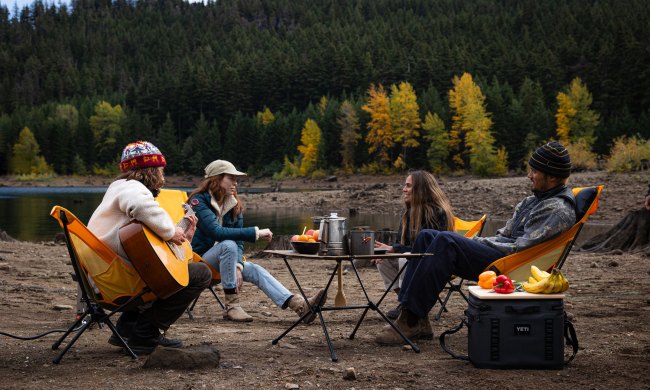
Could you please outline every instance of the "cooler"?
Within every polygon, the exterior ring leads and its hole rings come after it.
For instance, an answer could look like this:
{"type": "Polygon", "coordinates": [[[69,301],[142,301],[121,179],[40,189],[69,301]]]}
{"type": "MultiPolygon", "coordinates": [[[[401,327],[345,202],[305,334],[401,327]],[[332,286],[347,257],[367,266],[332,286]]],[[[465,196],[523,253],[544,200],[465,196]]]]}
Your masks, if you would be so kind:
{"type": "Polygon", "coordinates": [[[565,326],[571,333],[572,338],[566,337],[574,346],[574,356],[577,349],[577,343],[572,325],[566,319],[563,302],[564,294],[533,294],[525,292],[516,292],[509,294],[501,294],[476,286],[469,286],[469,306],[465,312],[466,318],[458,327],[443,333],[440,337],[441,347],[454,357],[468,360],[475,366],[481,368],[562,368],[564,363],[565,326]],[[459,356],[448,350],[444,344],[445,335],[458,331],[464,323],[468,328],[468,357],[459,356]]]}

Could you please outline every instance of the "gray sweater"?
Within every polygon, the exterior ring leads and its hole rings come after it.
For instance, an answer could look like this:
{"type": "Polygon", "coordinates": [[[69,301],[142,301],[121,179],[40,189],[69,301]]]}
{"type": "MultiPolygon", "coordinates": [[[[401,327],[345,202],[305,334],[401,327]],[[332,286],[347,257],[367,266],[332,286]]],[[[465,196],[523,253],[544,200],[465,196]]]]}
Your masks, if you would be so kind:
{"type": "Polygon", "coordinates": [[[575,208],[575,199],[571,190],[563,185],[542,193],[537,193],[524,199],[516,207],[512,218],[507,221],[505,226],[497,231],[495,236],[489,237],[475,237],[474,240],[499,250],[507,255],[517,252],[549,239],[566,231],[574,224],[576,219],[575,208]]]}

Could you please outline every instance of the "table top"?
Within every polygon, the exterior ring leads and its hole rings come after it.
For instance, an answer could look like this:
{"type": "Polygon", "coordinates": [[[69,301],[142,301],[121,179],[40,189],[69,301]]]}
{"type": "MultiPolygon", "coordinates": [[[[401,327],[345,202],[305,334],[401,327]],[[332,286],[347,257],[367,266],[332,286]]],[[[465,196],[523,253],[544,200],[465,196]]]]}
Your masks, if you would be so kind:
{"type": "Polygon", "coordinates": [[[468,288],[470,293],[476,297],[482,299],[551,299],[563,299],[566,295],[562,293],[558,294],[536,294],[525,292],[514,292],[510,294],[503,294],[497,293],[492,289],[484,289],[479,286],[469,286],[468,288]]]}
{"type": "Polygon", "coordinates": [[[353,258],[356,259],[375,259],[398,258],[406,258],[419,257],[424,255],[428,255],[428,253],[390,253],[367,255],[353,255],[349,254],[345,255],[333,255],[303,254],[290,250],[265,250],[262,252],[283,257],[289,257],[310,259],[317,260],[340,260],[353,258]]]}

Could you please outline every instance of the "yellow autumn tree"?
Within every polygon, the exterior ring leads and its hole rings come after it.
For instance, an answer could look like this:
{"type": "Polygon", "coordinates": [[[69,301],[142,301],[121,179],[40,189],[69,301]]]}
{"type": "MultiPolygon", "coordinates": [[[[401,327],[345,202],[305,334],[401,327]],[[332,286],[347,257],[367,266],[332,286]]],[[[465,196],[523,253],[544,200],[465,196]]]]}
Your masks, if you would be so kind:
{"type": "Polygon", "coordinates": [[[592,96],[585,85],[580,78],[574,78],[565,92],[560,92],[557,96],[558,108],[556,113],[557,135],[560,141],[565,144],[572,143],[579,143],[578,140],[583,140],[588,146],[592,146],[596,139],[595,134],[595,130],[599,123],[600,119],[599,114],[594,111],[590,108],[593,100],[592,96]]]}
{"type": "Polygon", "coordinates": [[[353,105],[348,100],[344,100],[340,107],[338,116],[336,121],[341,129],[341,147],[342,167],[345,172],[349,174],[353,172],[354,165],[355,149],[361,136],[359,133],[360,126],[357,114],[353,105]]]}
{"type": "Polygon", "coordinates": [[[420,135],[419,130],[421,126],[421,120],[419,116],[419,108],[415,91],[410,83],[406,82],[401,82],[398,86],[394,85],[391,86],[390,111],[391,126],[393,131],[393,137],[396,143],[401,144],[402,148],[402,152],[396,161],[393,165],[399,169],[405,168],[407,156],[407,152],[409,148],[416,148],[420,145],[418,138],[420,135]]]}
{"type": "Polygon", "coordinates": [[[365,139],[369,146],[368,151],[371,155],[375,153],[380,165],[386,167],[390,161],[389,151],[394,146],[393,131],[390,113],[390,107],[389,98],[384,88],[381,84],[377,87],[372,83],[368,91],[367,103],[361,108],[370,114],[370,120],[367,126],[369,131],[365,139]]]}
{"type": "Polygon", "coordinates": [[[328,105],[328,100],[326,96],[322,96],[319,102],[319,111],[321,115],[324,115],[328,105]]]}
{"type": "Polygon", "coordinates": [[[19,134],[18,141],[12,146],[12,155],[10,161],[10,169],[13,174],[22,175],[41,175],[53,173],[52,169],[47,163],[44,157],[40,155],[40,147],[33,133],[28,127],[24,127],[19,134]]]}
{"type": "Polygon", "coordinates": [[[126,115],[120,105],[111,106],[107,101],[101,101],[95,107],[95,113],[89,119],[89,124],[94,136],[94,142],[97,153],[98,160],[103,161],[110,161],[118,153],[120,145],[117,145],[117,141],[122,131],[126,115]]]}
{"type": "Polygon", "coordinates": [[[263,111],[262,112],[258,112],[256,118],[258,123],[264,125],[262,126],[267,126],[272,123],[275,119],[274,115],[269,108],[265,106],[263,111]]]}
{"type": "Polygon", "coordinates": [[[321,130],[316,122],[311,119],[307,119],[303,128],[301,131],[301,145],[298,146],[298,150],[301,154],[300,169],[300,176],[306,176],[310,174],[316,169],[316,165],[319,145],[321,140],[321,130]]]}
{"type": "Polygon", "coordinates": [[[456,76],[452,80],[454,87],[449,93],[450,107],[453,111],[449,145],[454,154],[452,158],[459,167],[469,167],[472,172],[479,175],[501,175],[507,173],[507,154],[504,149],[497,150],[494,145],[495,140],[491,132],[492,123],[491,114],[486,111],[485,97],[480,88],[473,80],[472,76],[468,73],[464,73],[460,78],[456,76]]]}

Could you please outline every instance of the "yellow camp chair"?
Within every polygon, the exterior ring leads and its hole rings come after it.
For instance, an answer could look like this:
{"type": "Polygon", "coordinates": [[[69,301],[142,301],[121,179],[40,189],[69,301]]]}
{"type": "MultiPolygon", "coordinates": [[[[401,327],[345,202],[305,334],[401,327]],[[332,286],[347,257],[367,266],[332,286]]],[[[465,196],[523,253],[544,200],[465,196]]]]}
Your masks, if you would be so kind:
{"type": "MultiPolygon", "coordinates": [[[[470,221],[466,221],[454,216],[454,232],[469,238],[476,236],[480,236],[484,227],[487,215],[483,215],[479,220],[470,221]]],[[[465,301],[469,301],[462,289],[464,279],[460,278],[460,282],[454,283],[454,280],[459,279],[455,276],[453,276],[448,282],[446,288],[447,292],[443,300],[439,297],[437,298],[441,306],[435,317],[435,320],[440,320],[442,313],[447,311],[446,305],[452,294],[457,293],[461,295],[465,301]]]]}
{"type": "Polygon", "coordinates": [[[91,232],[87,228],[73,213],[60,206],[53,206],[50,215],[57,220],[63,229],[69,254],[81,295],[84,311],[78,315],[77,319],[62,336],[53,344],[52,349],[57,349],[69,334],[80,326],[77,332],[61,353],[56,356],[52,363],[58,364],[66,353],[89,326],[96,322],[100,327],[105,323],[133,358],[138,358],[121,337],[110,319],[113,314],[123,311],[126,307],[155,300],[155,295],[151,293],[131,264],[125,261],[91,232]],[[103,309],[109,310],[108,315],[103,309]]]}
{"type": "Polygon", "coordinates": [[[527,281],[530,274],[530,267],[534,265],[543,270],[549,271],[553,268],[561,268],[578,236],[589,216],[597,211],[599,198],[604,186],[574,188],[573,192],[576,199],[576,223],[568,230],[556,237],[511,255],[498,259],[489,265],[485,270],[493,270],[499,274],[505,274],[510,278],[517,281],[527,281]]]}
{"type": "MultiPolygon", "coordinates": [[[[178,190],[172,190],[162,189],[156,199],[159,202],[160,206],[168,212],[174,222],[177,223],[184,217],[185,213],[182,204],[188,202],[188,196],[186,192],[178,190]]],[[[222,308],[222,309],[226,309],[216,292],[214,286],[220,282],[220,273],[209,264],[202,259],[198,254],[194,253],[193,262],[202,262],[208,266],[212,274],[212,282],[209,288],[214,297],[222,308]]],[[[188,308],[187,312],[190,319],[193,319],[193,310],[198,300],[198,296],[188,308]]]]}
{"type": "Polygon", "coordinates": [[[561,269],[572,247],[589,216],[597,211],[599,198],[604,186],[577,188],[572,189],[576,200],[576,223],[567,231],[553,238],[521,251],[496,260],[484,270],[492,270],[499,274],[504,274],[516,281],[527,281],[530,274],[530,267],[534,265],[543,270],[549,271],[555,267],[561,269]]]}
{"type": "MultiPolygon", "coordinates": [[[[89,326],[94,323],[106,324],[122,343],[132,357],[137,358],[116,331],[110,319],[112,315],[127,308],[155,300],[156,296],[149,290],[133,266],[121,258],[97,237],[70,211],[60,206],[54,206],[50,215],[59,221],[64,233],[80,294],[79,298],[83,312],[79,314],[77,320],[60,339],[51,347],[56,350],[64,340],[77,326],[81,325],[80,329],[63,351],[54,359],[54,363],[59,363],[63,356],[89,326]],[[103,309],[111,310],[108,314],[103,309]]],[[[177,190],[162,190],[157,200],[162,208],[166,210],[175,223],[179,222],[184,215],[183,203],[187,201],[187,193],[177,190]]]]}

